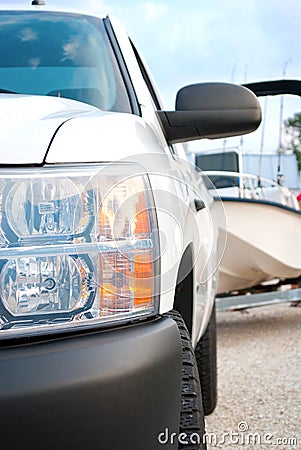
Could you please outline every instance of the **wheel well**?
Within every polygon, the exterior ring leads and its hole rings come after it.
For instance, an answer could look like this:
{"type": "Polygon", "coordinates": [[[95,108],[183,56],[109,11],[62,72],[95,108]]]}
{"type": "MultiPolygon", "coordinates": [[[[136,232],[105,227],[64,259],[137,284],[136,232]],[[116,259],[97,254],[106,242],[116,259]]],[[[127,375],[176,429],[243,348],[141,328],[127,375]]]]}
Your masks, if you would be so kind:
{"type": "Polygon", "coordinates": [[[191,336],[192,330],[193,306],[193,260],[192,247],[190,246],[185,249],[180,265],[177,280],[177,284],[175,294],[174,305],[174,309],[178,311],[183,318],[187,328],[191,336]]]}

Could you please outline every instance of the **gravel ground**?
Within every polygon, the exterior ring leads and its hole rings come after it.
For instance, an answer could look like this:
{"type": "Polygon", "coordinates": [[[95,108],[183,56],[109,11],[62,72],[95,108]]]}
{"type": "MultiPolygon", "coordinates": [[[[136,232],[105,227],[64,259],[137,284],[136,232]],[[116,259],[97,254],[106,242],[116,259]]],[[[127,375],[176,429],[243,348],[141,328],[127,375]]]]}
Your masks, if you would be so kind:
{"type": "Polygon", "coordinates": [[[301,448],[301,307],[292,307],[288,304],[276,305],[257,308],[241,311],[217,313],[218,353],[218,405],[214,413],[206,419],[208,438],[210,443],[208,449],[294,449],[301,448]],[[237,433],[230,436],[223,434],[233,432],[237,433]],[[296,440],[288,442],[292,437],[296,440]]]}

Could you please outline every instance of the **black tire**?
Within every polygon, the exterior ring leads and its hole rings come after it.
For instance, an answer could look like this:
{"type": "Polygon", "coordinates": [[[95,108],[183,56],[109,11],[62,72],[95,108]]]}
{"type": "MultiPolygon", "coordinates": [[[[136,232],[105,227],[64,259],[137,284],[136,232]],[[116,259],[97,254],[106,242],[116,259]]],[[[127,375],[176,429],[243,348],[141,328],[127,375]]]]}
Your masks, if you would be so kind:
{"type": "Polygon", "coordinates": [[[211,414],[215,409],[217,402],[217,354],[216,346],[217,348],[216,339],[216,315],[215,302],[214,304],[209,322],[205,332],[196,347],[195,352],[198,370],[200,379],[202,394],[202,398],[204,413],[206,416],[211,414]]]}
{"type": "Polygon", "coordinates": [[[178,446],[178,450],[206,450],[207,447],[204,439],[205,427],[200,383],[195,356],[188,330],[181,315],[176,311],[171,311],[165,315],[174,320],[178,327],[181,338],[182,346],[182,382],[181,399],[180,416],[179,437],[183,432],[187,436],[184,443],[179,442],[178,446]]]}

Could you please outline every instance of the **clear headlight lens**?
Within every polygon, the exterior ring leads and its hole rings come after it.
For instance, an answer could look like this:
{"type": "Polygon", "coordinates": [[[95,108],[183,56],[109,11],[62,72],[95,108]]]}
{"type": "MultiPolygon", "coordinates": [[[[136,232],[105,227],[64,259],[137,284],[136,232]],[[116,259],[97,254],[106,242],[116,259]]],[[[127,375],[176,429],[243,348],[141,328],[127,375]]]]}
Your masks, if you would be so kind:
{"type": "Polygon", "coordinates": [[[148,179],[137,166],[128,164],[114,164],[109,166],[89,165],[78,167],[63,166],[39,169],[0,171],[0,337],[9,337],[13,335],[55,331],[73,327],[84,327],[112,321],[127,320],[158,313],[159,247],[155,209],[148,179]]]}
{"type": "Polygon", "coordinates": [[[53,312],[65,312],[77,310],[84,306],[87,302],[90,271],[82,258],[74,258],[67,256],[48,256],[46,257],[28,257],[16,259],[12,259],[5,263],[2,269],[0,282],[2,287],[2,299],[5,309],[15,317],[25,315],[34,315],[38,313],[53,312]]]}
{"type": "Polygon", "coordinates": [[[56,179],[46,178],[33,180],[29,184],[27,180],[23,180],[18,183],[13,183],[5,199],[5,208],[8,224],[12,232],[21,237],[42,235],[45,234],[58,234],[63,235],[79,233],[83,230],[82,223],[88,214],[87,199],[84,192],[80,193],[81,186],[74,180],[66,178],[59,181],[56,179]]]}

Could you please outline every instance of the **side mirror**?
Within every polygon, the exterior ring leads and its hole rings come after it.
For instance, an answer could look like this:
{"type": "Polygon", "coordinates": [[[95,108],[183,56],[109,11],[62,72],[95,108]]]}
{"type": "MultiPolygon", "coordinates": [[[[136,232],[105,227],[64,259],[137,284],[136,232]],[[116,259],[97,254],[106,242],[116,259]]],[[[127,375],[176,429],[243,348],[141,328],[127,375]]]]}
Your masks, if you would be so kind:
{"type": "Polygon", "coordinates": [[[249,133],[256,130],[261,121],[261,107],[255,94],[245,87],[228,83],[219,83],[205,83],[190,85],[183,88],[177,93],[176,102],[176,111],[156,111],[160,120],[167,139],[170,144],[205,138],[213,139],[230,137],[249,133]]]}

